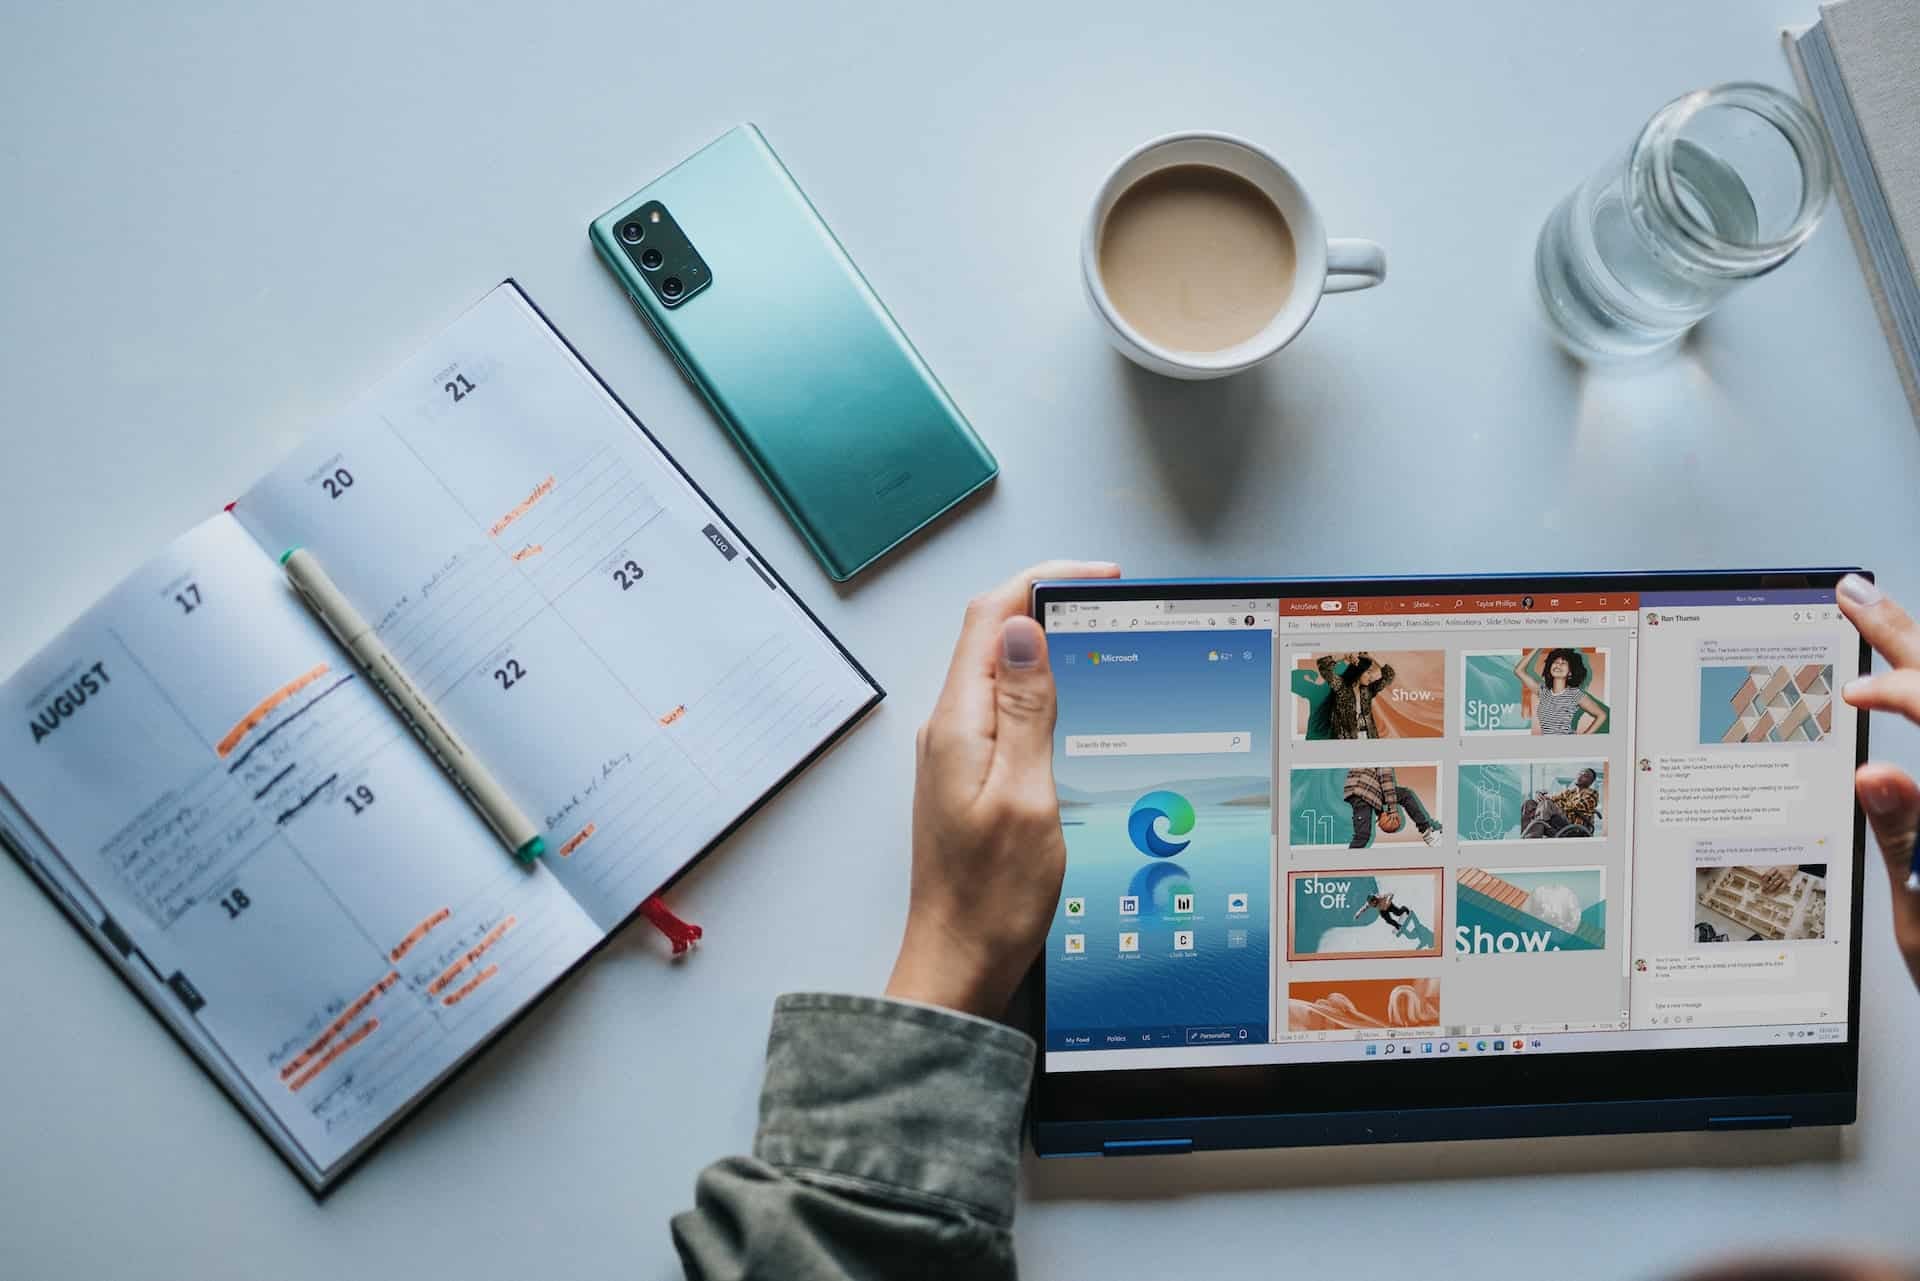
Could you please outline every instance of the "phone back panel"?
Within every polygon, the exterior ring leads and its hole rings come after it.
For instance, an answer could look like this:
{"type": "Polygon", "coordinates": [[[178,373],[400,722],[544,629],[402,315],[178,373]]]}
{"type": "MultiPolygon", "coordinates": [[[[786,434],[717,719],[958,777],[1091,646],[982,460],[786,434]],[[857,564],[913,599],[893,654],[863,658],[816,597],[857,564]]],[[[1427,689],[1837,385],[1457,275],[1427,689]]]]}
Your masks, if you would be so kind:
{"type": "Polygon", "coordinates": [[[678,362],[710,403],[834,579],[844,581],[994,477],[996,462],[754,125],[735,128],[593,222],[589,236],[678,362]],[[615,228],[633,210],[654,199],[667,208],[710,268],[710,284],[675,307],[660,304],[616,239],[615,228]]]}

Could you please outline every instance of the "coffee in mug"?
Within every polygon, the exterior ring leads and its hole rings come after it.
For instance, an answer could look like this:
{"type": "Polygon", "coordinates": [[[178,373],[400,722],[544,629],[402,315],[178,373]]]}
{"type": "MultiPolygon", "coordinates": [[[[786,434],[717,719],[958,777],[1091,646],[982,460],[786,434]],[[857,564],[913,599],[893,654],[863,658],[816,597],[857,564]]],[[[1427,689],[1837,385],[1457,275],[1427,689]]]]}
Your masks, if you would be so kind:
{"type": "Polygon", "coordinates": [[[1098,251],[1100,273],[1115,308],[1145,338],[1173,350],[1214,353],[1257,336],[1281,310],[1292,292],[1296,265],[1293,235],[1278,207],[1254,184],[1224,169],[1204,164],[1178,164],[1149,174],[1122,192],[1105,220],[1098,251]]]}
{"type": "Polygon", "coordinates": [[[1327,238],[1316,209],[1297,180],[1278,160],[1250,142],[1222,133],[1171,134],[1138,147],[1111,170],[1095,198],[1082,239],[1082,273],[1090,303],[1112,343],[1125,357],[1153,371],[1184,379],[1216,378],[1244,370],[1274,355],[1303,329],[1325,294],[1369,288],[1385,278],[1385,252],[1372,241],[1327,238]]]}

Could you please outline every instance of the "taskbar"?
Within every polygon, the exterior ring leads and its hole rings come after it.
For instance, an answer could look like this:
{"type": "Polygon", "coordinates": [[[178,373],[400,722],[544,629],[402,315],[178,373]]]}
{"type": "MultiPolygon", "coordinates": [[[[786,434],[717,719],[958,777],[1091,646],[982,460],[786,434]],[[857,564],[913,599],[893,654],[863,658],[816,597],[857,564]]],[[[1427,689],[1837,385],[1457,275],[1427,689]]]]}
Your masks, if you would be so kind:
{"type": "Polygon", "coordinates": [[[1545,1032],[1537,1034],[1454,1035],[1435,1028],[1428,1031],[1403,1030],[1391,1038],[1359,1038],[1334,1041],[1264,1041],[1251,1031],[1256,1025],[1232,1025],[1232,1040],[1185,1042],[1172,1040],[1122,1048],[1057,1048],[1057,1037],[1050,1033],[1044,1068],[1050,1072],[1104,1071],[1133,1069],[1331,1062],[1405,1061],[1414,1057],[1434,1060],[1497,1055],[1752,1047],[1791,1044],[1832,1044],[1847,1040],[1847,1023],[1545,1032]],[[1244,1042],[1236,1034],[1243,1026],[1250,1034],[1244,1042]]]}
{"type": "Polygon", "coordinates": [[[1240,1046],[1268,1043],[1268,1024],[1263,1021],[1202,1025],[1177,1025],[1156,1027],[1086,1030],[1048,1030],[1047,1047],[1049,1051],[1081,1053],[1120,1049],[1161,1050],[1182,1047],[1240,1046]]]}

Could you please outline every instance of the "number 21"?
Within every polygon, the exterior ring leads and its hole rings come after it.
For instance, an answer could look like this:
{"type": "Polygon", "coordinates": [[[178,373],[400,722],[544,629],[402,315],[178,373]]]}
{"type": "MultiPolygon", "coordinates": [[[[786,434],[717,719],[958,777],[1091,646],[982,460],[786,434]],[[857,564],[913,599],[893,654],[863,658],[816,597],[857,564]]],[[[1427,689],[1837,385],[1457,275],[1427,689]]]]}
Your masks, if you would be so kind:
{"type": "Polygon", "coordinates": [[[452,400],[457,403],[476,390],[473,384],[463,375],[456,375],[455,380],[444,383],[444,390],[451,394],[452,400]]]}

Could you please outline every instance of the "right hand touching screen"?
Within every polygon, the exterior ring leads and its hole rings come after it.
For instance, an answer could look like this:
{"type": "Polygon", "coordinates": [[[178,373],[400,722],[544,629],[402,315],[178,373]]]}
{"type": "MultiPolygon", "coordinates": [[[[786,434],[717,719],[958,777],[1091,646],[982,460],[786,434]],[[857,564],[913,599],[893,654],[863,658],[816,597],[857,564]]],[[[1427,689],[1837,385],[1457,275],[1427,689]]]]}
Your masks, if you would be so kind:
{"type": "MultiPolygon", "coordinates": [[[[1857,575],[1849,575],[1839,583],[1836,594],[1841,610],[1891,669],[1850,681],[1841,692],[1846,702],[1859,709],[1896,711],[1920,725],[1920,626],[1874,584],[1857,575]]],[[[1886,863],[1891,882],[1894,936],[1916,984],[1920,986],[1920,893],[1908,885],[1911,859],[1920,825],[1920,787],[1906,771],[1882,761],[1861,765],[1856,774],[1856,789],[1886,863]]]]}

